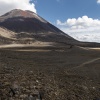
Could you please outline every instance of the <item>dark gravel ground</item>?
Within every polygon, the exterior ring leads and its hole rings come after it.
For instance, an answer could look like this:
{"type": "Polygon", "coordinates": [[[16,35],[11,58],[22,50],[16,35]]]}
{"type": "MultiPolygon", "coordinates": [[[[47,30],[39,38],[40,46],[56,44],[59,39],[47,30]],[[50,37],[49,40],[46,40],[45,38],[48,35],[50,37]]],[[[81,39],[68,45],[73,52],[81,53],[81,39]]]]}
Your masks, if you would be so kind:
{"type": "MultiPolygon", "coordinates": [[[[79,68],[72,70],[73,68],[78,66],[85,62],[90,60],[96,58],[100,57],[100,52],[98,51],[87,51],[79,49],[75,47],[71,48],[73,49],[59,48],[39,48],[38,47],[37,52],[27,51],[14,51],[20,49],[25,49],[23,50],[28,49],[29,48],[21,48],[12,49],[14,48],[8,49],[0,49],[0,100],[100,100],[100,78],[99,80],[100,72],[100,60],[94,62],[89,64],[84,65],[82,68],[79,68]],[[43,49],[48,50],[48,49],[52,51],[44,51],[43,53],[43,49]],[[38,51],[38,49],[42,49],[42,51],[38,51]]],[[[34,48],[30,48],[29,49],[33,49],[34,51],[34,48]]]]}

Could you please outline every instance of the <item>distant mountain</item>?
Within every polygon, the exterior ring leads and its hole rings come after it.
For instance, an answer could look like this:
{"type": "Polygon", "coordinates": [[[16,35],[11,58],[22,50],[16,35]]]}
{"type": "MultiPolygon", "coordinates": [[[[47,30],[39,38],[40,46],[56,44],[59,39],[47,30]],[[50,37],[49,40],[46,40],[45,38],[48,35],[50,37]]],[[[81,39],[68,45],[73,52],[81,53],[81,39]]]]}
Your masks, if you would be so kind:
{"type": "Polygon", "coordinates": [[[92,33],[94,34],[88,33],[81,33],[83,34],[77,33],[69,33],[69,35],[80,41],[90,41],[88,42],[94,41],[100,43],[100,35],[97,31],[97,33],[92,33]]]}
{"type": "Polygon", "coordinates": [[[35,41],[46,42],[63,43],[63,44],[74,45],[89,46],[90,44],[90,46],[93,44],[89,43],[83,43],[82,41],[82,43],[78,41],[66,34],[56,27],[35,13],[27,10],[25,11],[19,9],[15,9],[1,16],[0,17],[0,44],[5,44],[9,43],[7,44],[16,43],[23,43],[25,44],[30,43],[34,43],[35,41]]]}

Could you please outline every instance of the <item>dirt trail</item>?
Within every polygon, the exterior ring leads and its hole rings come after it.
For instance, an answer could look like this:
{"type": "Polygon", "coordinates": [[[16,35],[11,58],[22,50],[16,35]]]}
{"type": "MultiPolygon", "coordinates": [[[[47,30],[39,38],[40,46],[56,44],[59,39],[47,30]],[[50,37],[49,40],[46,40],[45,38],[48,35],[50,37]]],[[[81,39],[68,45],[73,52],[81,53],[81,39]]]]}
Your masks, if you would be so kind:
{"type": "Polygon", "coordinates": [[[85,62],[80,65],[73,68],[71,69],[74,69],[82,67],[85,65],[92,63],[98,60],[100,60],[100,56],[99,58],[96,58],[85,62]]]}

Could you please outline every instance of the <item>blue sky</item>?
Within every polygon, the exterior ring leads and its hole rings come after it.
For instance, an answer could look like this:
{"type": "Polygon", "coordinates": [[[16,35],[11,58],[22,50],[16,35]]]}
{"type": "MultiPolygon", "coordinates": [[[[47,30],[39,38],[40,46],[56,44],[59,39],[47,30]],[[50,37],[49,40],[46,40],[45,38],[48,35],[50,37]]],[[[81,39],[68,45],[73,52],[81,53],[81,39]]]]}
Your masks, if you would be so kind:
{"type": "MultiPolygon", "coordinates": [[[[95,0],[37,0],[37,2],[35,2],[36,9],[38,14],[47,20],[53,23],[58,19],[61,19],[59,20],[64,21],[69,18],[76,18],[86,15],[89,17],[93,18],[98,19],[100,18],[100,5],[96,3],[98,2],[95,0]]],[[[33,0],[34,3],[35,0],[33,0]]]]}
{"type": "Polygon", "coordinates": [[[76,39],[80,40],[81,41],[99,42],[100,42],[100,0],[39,0],[35,1],[33,0],[34,3],[38,14],[59,28],[66,33],[70,35],[76,39]]]}
{"type": "Polygon", "coordinates": [[[100,42],[100,0],[0,0],[0,15],[1,15],[13,9],[14,9],[30,10],[36,13],[51,23],[56,26],[63,31],[69,35],[73,37],[78,40],[82,41],[99,42],[100,42]]]}

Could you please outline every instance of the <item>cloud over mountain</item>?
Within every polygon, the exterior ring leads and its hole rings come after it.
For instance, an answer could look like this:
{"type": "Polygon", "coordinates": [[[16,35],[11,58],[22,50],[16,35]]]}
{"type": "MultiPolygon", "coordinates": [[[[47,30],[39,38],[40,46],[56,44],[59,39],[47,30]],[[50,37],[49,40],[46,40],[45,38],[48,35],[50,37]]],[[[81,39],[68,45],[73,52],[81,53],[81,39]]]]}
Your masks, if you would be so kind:
{"type": "Polygon", "coordinates": [[[32,1],[30,0],[0,0],[0,15],[1,15],[13,9],[19,9],[26,10],[30,10],[36,13],[36,11],[34,3],[29,3],[32,1]]]}
{"type": "Polygon", "coordinates": [[[100,42],[99,38],[98,40],[96,40],[99,36],[100,38],[100,20],[98,19],[89,18],[88,16],[83,16],[81,17],[80,17],[76,19],[77,18],[72,18],[71,20],[71,18],[66,20],[65,22],[61,22],[60,20],[57,20],[57,26],[62,30],[75,38],[79,40],[85,41],[89,41],[100,42]],[[80,38],[81,36],[84,37],[86,38],[80,38]]]}

